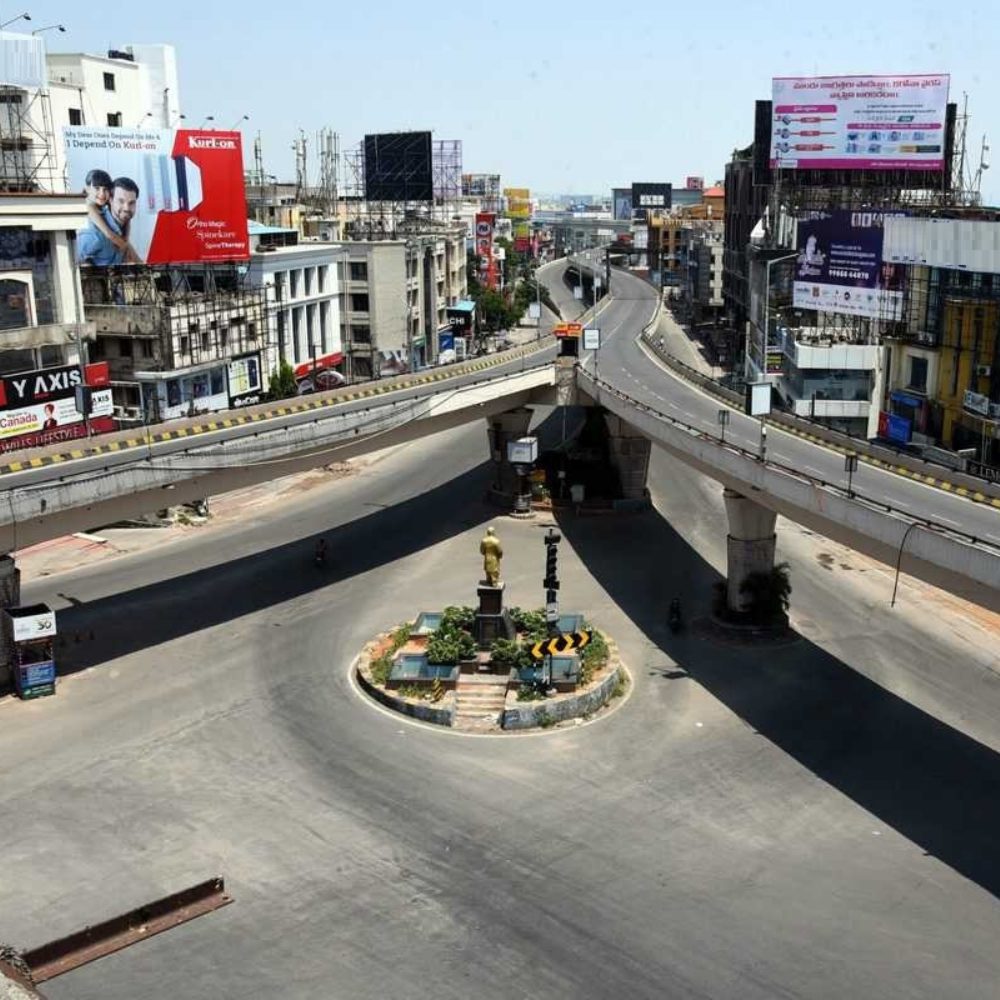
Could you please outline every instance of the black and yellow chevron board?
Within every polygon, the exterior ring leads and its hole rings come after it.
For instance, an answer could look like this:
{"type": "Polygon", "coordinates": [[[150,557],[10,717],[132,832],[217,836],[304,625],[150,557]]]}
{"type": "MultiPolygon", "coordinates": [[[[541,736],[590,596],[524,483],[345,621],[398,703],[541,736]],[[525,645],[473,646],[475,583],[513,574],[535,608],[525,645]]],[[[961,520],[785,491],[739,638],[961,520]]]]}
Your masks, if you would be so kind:
{"type": "Polygon", "coordinates": [[[531,649],[532,658],[539,661],[548,655],[556,655],[569,652],[575,649],[582,649],[589,643],[591,635],[590,631],[578,631],[571,633],[563,633],[557,636],[536,642],[531,649]]]}

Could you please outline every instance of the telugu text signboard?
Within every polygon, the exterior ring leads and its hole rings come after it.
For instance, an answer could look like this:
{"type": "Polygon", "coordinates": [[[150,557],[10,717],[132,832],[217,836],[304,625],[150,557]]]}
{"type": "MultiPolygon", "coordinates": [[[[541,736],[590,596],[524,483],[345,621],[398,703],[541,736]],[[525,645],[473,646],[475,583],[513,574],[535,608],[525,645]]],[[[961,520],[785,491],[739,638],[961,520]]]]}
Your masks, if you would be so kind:
{"type": "Polygon", "coordinates": [[[156,264],[228,261],[250,257],[240,132],[221,131],[103,128],[68,126],[64,130],[69,188],[83,193],[89,217],[76,238],[79,262],[99,267],[141,263],[156,264]]]}
{"type": "Polygon", "coordinates": [[[903,268],[898,265],[884,263],[882,257],[884,216],[880,213],[839,211],[819,213],[798,222],[797,233],[798,256],[796,260],[793,290],[793,307],[821,312],[899,320],[901,315],[903,268]]]}
{"type": "Polygon", "coordinates": [[[945,160],[945,126],[949,88],[948,74],[900,76],[786,77],[772,79],[772,126],[770,162],[771,168],[794,169],[944,170],[945,160]]]}

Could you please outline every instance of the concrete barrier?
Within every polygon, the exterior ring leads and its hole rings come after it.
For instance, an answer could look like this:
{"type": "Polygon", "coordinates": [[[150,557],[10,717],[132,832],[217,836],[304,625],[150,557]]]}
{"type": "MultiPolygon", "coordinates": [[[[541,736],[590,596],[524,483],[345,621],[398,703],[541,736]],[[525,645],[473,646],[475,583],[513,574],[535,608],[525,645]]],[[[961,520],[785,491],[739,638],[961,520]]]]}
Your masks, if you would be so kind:
{"type": "MultiPolygon", "coordinates": [[[[802,436],[829,444],[843,451],[854,451],[871,463],[909,475],[931,485],[938,485],[943,482],[987,498],[1000,500],[1000,484],[963,472],[948,465],[897,451],[838,431],[816,421],[781,411],[772,411],[768,418],[770,423],[802,436]]],[[[654,327],[647,327],[642,334],[644,341],[670,369],[686,380],[737,408],[743,408],[744,398],[741,393],[723,386],[715,379],[693,368],[660,347],[654,327]]]]}

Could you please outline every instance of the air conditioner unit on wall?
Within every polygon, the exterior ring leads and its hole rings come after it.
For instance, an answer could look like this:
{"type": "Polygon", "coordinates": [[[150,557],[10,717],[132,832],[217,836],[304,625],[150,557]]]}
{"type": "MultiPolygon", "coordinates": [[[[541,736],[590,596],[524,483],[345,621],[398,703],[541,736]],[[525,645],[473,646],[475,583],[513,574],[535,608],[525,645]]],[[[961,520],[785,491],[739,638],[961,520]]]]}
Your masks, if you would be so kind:
{"type": "Polygon", "coordinates": [[[976,373],[977,377],[987,377],[991,376],[992,370],[991,365],[976,365],[976,373]]]}

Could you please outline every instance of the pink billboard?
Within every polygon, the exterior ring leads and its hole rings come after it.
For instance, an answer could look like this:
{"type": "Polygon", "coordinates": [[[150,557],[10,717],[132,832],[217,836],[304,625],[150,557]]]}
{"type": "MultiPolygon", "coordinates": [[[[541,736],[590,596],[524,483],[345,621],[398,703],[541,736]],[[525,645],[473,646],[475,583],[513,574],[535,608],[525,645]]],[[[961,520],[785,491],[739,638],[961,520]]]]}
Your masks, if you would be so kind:
{"type": "Polygon", "coordinates": [[[773,169],[845,169],[941,171],[945,164],[945,125],[950,79],[948,74],[897,76],[783,77],[772,80],[772,126],[770,162],[773,169]]]}

